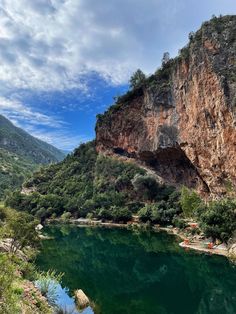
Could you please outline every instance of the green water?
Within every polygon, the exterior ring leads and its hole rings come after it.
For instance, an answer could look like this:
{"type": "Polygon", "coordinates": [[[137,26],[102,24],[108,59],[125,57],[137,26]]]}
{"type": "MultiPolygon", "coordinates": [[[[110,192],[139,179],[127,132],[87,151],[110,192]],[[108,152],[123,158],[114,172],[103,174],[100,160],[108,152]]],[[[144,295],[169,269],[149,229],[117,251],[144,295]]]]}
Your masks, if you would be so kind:
{"type": "Polygon", "coordinates": [[[133,232],[123,229],[85,228],[73,226],[56,226],[46,228],[46,233],[55,238],[43,241],[43,247],[36,263],[44,270],[52,268],[64,273],[62,286],[68,288],[71,294],[76,289],[81,288],[96,304],[96,313],[109,314],[186,314],[198,313],[203,314],[213,313],[218,314],[236,314],[236,269],[226,258],[217,256],[210,256],[192,251],[185,251],[178,246],[178,240],[174,236],[163,233],[133,232]]]}

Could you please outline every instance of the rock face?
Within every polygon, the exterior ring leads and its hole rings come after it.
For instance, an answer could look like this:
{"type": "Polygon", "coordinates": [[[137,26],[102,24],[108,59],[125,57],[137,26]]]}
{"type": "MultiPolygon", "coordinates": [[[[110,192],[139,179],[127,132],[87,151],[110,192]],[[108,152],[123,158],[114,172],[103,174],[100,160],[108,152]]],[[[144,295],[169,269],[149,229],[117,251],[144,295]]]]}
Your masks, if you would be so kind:
{"type": "Polygon", "coordinates": [[[87,307],[88,305],[89,307],[89,303],[90,303],[88,298],[83,291],[83,290],[80,289],[75,291],[75,299],[77,304],[79,308],[79,309],[83,309],[87,307]]]}
{"type": "Polygon", "coordinates": [[[117,154],[136,159],[152,169],[168,183],[196,188],[201,194],[220,196],[228,193],[232,193],[236,186],[236,66],[236,16],[224,16],[226,17],[214,18],[208,22],[204,23],[199,31],[190,35],[190,44],[181,50],[179,56],[163,65],[161,69],[147,79],[143,85],[119,98],[116,104],[109,109],[104,115],[99,115],[96,127],[96,143],[97,151],[108,154],[117,154]]]}
{"type": "Polygon", "coordinates": [[[236,243],[234,243],[229,249],[229,257],[234,260],[236,260],[236,243]]]}

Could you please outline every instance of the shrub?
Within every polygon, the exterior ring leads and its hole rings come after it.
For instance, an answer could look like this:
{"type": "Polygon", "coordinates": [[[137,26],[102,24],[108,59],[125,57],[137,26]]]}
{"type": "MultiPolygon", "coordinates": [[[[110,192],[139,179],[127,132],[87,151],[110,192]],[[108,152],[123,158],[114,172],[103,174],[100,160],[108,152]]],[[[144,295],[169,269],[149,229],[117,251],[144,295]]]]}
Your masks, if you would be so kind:
{"type": "Polygon", "coordinates": [[[111,210],[112,220],[115,222],[127,222],[132,219],[132,215],[131,211],[129,211],[127,207],[121,208],[114,206],[109,210],[111,210]]]}
{"type": "Polygon", "coordinates": [[[177,217],[174,217],[172,222],[174,226],[180,229],[185,229],[187,225],[184,220],[179,218],[180,217],[175,216],[177,217]]]}
{"type": "Polygon", "coordinates": [[[139,218],[142,222],[146,222],[151,220],[152,214],[152,206],[148,205],[145,206],[139,210],[138,214],[139,218]]]}
{"type": "Polygon", "coordinates": [[[0,313],[9,314],[16,313],[20,312],[16,305],[16,297],[14,294],[13,287],[13,283],[15,276],[15,268],[13,264],[9,259],[8,257],[1,254],[0,257],[0,313]]]}
{"type": "Polygon", "coordinates": [[[133,89],[140,87],[145,81],[146,77],[144,73],[139,69],[131,76],[130,81],[130,87],[133,89]]]}
{"type": "Polygon", "coordinates": [[[64,221],[68,221],[71,217],[71,213],[69,212],[65,212],[61,215],[61,219],[64,221]]]}
{"type": "Polygon", "coordinates": [[[226,199],[218,201],[213,201],[204,207],[202,205],[201,210],[199,210],[199,214],[200,226],[207,237],[212,237],[214,240],[219,239],[224,242],[227,242],[233,234],[236,229],[236,202],[232,200],[226,199]]]}
{"type": "Polygon", "coordinates": [[[10,251],[13,253],[17,252],[17,250],[20,250],[28,246],[36,246],[39,242],[38,236],[36,231],[35,228],[38,223],[38,221],[33,218],[30,214],[26,213],[14,213],[14,215],[8,219],[6,226],[7,236],[9,236],[12,240],[10,251]]]}
{"type": "Polygon", "coordinates": [[[112,219],[112,215],[111,211],[105,208],[101,208],[100,210],[99,208],[98,214],[98,218],[107,220],[111,220],[112,219]]]}
{"type": "Polygon", "coordinates": [[[61,281],[63,274],[61,273],[57,274],[54,270],[50,270],[46,272],[42,272],[38,273],[37,279],[35,283],[37,288],[39,289],[43,296],[45,296],[48,300],[50,304],[54,305],[57,299],[57,287],[61,281]]]}
{"type": "Polygon", "coordinates": [[[138,195],[143,197],[144,199],[149,200],[154,200],[157,195],[160,187],[158,183],[155,179],[155,178],[149,175],[143,175],[137,174],[132,181],[133,186],[138,195]]]}
{"type": "Polygon", "coordinates": [[[197,194],[196,192],[185,187],[183,187],[181,191],[180,203],[185,217],[190,217],[196,214],[197,208],[202,204],[202,200],[201,199],[197,194]]]}

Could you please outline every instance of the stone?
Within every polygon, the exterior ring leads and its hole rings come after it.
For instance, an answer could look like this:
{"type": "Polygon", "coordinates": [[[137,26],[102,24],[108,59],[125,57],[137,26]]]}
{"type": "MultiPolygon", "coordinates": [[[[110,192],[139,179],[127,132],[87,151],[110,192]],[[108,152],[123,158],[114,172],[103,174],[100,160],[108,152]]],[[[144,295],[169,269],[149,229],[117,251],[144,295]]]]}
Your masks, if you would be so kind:
{"type": "Polygon", "coordinates": [[[83,290],[80,289],[75,291],[75,300],[79,308],[79,309],[83,309],[87,307],[90,303],[89,299],[83,291],[83,290]]]}
{"type": "Polygon", "coordinates": [[[215,198],[236,191],[236,112],[235,108],[236,94],[236,80],[232,79],[236,72],[236,50],[230,48],[236,46],[236,36],[233,42],[228,42],[226,38],[231,38],[230,34],[235,32],[236,24],[236,16],[226,16],[218,19],[217,23],[221,25],[222,32],[213,38],[215,27],[213,22],[204,23],[201,29],[189,44],[185,54],[175,59],[172,63],[164,65],[167,78],[155,75],[151,83],[139,88],[120,98],[119,103],[98,118],[96,126],[96,148],[99,153],[116,156],[134,161],[149,168],[166,183],[181,187],[183,185],[196,189],[202,196],[215,198]]]}
{"type": "Polygon", "coordinates": [[[220,250],[227,250],[227,248],[226,244],[222,243],[223,244],[216,245],[216,248],[220,250]]]}
{"type": "Polygon", "coordinates": [[[39,231],[43,229],[43,225],[42,224],[38,224],[35,228],[36,231],[39,231]]]}
{"type": "Polygon", "coordinates": [[[235,260],[236,260],[236,243],[234,243],[234,245],[233,243],[229,249],[229,257],[235,260]]]}

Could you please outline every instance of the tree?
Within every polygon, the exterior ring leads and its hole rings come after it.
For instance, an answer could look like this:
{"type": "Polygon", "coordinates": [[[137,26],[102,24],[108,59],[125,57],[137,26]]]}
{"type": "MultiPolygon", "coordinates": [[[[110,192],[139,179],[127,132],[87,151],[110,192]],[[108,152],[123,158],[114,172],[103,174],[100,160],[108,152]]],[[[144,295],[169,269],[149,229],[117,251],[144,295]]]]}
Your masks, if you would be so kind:
{"type": "Polygon", "coordinates": [[[112,206],[110,210],[111,210],[112,214],[112,220],[115,222],[127,222],[132,219],[132,215],[131,211],[129,211],[127,207],[121,208],[120,208],[116,206],[112,206]]]}
{"type": "Polygon", "coordinates": [[[34,220],[32,216],[27,213],[23,212],[21,213],[14,213],[14,215],[8,219],[7,226],[6,224],[6,229],[8,233],[8,236],[12,239],[10,251],[11,253],[15,253],[19,250],[23,249],[27,246],[36,246],[36,244],[38,244],[39,239],[37,233],[35,229],[38,223],[38,221],[34,220]]]}
{"type": "Polygon", "coordinates": [[[163,66],[170,61],[170,56],[169,52],[165,52],[163,55],[162,62],[162,66],[163,66]]]}
{"type": "Polygon", "coordinates": [[[9,259],[5,254],[5,256],[1,254],[0,257],[0,313],[8,314],[15,313],[19,313],[19,309],[16,304],[16,298],[13,292],[13,284],[15,277],[16,270],[14,265],[9,259]]]}
{"type": "Polygon", "coordinates": [[[142,175],[138,174],[133,178],[132,183],[134,188],[138,195],[144,198],[144,199],[148,199],[153,200],[157,195],[159,191],[159,185],[155,178],[149,175],[142,175]]]}
{"type": "Polygon", "coordinates": [[[196,213],[197,208],[202,204],[202,200],[201,199],[197,194],[196,192],[185,187],[183,187],[181,191],[180,203],[185,217],[190,217],[195,213],[196,213]]]}
{"type": "Polygon", "coordinates": [[[145,205],[144,207],[140,209],[138,213],[139,219],[143,222],[151,221],[152,213],[152,206],[148,205],[145,205]]]}
{"type": "Polygon", "coordinates": [[[210,202],[208,205],[201,209],[199,218],[200,222],[200,226],[207,237],[212,237],[214,240],[219,239],[224,242],[227,242],[231,236],[232,236],[236,229],[236,202],[228,199],[222,199],[224,200],[210,202]]]}
{"type": "Polygon", "coordinates": [[[130,87],[133,89],[140,87],[144,82],[146,78],[145,74],[139,69],[131,76],[130,81],[130,87]]]}

